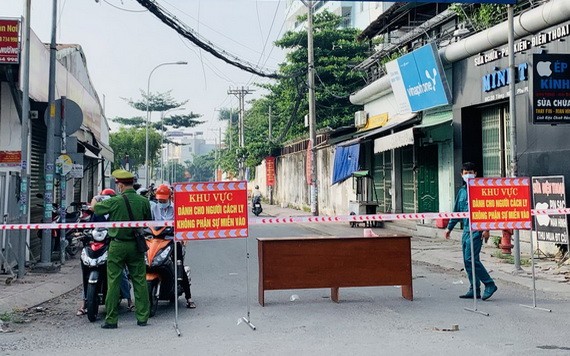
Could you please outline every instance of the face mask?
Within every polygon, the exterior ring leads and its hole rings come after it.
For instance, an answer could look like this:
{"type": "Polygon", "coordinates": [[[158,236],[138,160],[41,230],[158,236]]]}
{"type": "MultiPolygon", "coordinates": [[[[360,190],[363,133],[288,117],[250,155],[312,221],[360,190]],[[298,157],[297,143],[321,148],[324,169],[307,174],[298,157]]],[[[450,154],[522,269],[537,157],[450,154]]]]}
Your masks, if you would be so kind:
{"type": "Polygon", "coordinates": [[[166,203],[158,203],[160,207],[160,208],[165,209],[169,207],[170,205],[170,203],[168,202],[166,203]]]}
{"type": "Polygon", "coordinates": [[[464,179],[465,183],[467,183],[469,179],[474,178],[475,178],[475,174],[465,174],[463,176],[462,174],[463,181],[464,179]]]}

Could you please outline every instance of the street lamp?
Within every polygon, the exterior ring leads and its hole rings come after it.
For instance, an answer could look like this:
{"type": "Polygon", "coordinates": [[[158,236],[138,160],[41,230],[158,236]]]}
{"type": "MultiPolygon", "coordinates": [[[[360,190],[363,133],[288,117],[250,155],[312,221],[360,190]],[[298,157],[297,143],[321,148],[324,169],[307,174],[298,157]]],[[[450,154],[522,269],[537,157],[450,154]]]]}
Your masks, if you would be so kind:
{"type": "Polygon", "coordinates": [[[163,122],[164,118],[168,112],[173,111],[186,110],[186,108],[182,107],[178,108],[172,108],[161,112],[161,150],[160,171],[160,179],[163,184],[164,182],[164,157],[163,153],[162,145],[164,142],[164,127],[163,122]]]}
{"type": "Polygon", "coordinates": [[[149,135],[150,113],[149,109],[150,89],[150,82],[153,72],[157,69],[162,66],[169,65],[185,65],[189,63],[185,61],[179,61],[177,62],[169,62],[160,64],[153,68],[149,75],[147,85],[147,89],[146,112],[146,124],[145,147],[145,184],[148,188],[150,178],[149,171],[149,135]]]}

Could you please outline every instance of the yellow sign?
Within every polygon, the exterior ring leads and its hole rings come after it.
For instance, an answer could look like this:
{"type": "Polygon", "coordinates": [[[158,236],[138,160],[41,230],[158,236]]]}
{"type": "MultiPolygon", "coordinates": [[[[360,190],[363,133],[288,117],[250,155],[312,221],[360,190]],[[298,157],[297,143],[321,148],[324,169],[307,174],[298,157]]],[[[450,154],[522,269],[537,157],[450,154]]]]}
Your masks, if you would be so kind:
{"type": "Polygon", "coordinates": [[[388,113],[383,113],[381,114],[372,116],[368,118],[367,123],[360,131],[364,131],[375,128],[385,126],[388,121],[388,117],[389,119],[388,113]]]}

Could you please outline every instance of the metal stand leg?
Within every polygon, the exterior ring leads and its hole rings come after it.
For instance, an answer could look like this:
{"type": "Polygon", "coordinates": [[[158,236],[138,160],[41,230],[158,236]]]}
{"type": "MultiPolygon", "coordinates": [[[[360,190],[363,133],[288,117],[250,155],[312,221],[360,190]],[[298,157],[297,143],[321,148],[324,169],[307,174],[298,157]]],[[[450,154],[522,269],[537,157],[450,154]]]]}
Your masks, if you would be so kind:
{"type": "Polygon", "coordinates": [[[249,262],[250,261],[249,246],[248,241],[249,237],[246,237],[246,268],[247,272],[246,279],[247,309],[247,317],[242,317],[241,320],[243,320],[252,330],[256,330],[256,326],[251,323],[250,318],[250,282],[249,277],[250,273],[249,262]]]}
{"type": "Polygon", "coordinates": [[[534,258],[533,245],[533,232],[531,229],[530,244],[531,266],[532,274],[533,296],[533,304],[532,306],[524,305],[521,304],[521,306],[537,310],[541,310],[543,311],[550,312],[553,310],[544,308],[540,308],[536,306],[536,289],[535,268],[534,258]]]}
{"type": "Polygon", "coordinates": [[[178,337],[182,336],[181,335],[181,334],[178,323],[178,269],[177,248],[176,244],[178,243],[175,238],[174,243],[174,277],[174,283],[175,289],[174,293],[175,307],[175,320],[174,327],[178,337]]]}

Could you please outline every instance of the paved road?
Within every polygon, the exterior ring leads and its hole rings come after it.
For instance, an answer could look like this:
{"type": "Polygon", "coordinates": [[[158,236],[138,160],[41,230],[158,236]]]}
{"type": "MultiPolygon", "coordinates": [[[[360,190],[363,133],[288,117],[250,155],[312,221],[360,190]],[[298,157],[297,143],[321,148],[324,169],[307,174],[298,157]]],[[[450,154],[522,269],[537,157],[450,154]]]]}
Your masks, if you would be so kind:
{"type": "Polygon", "coordinates": [[[489,317],[463,310],[473,303],[456,297],[466,290],[465,277],[460,273],[421,264],[414,264],[414,302],[402,299],[399,287],[382,287],[341,289],[341,304],[331,303],[328,290],[266,291],[266,306],[262,308],[257,302],[257,247],[255,238],[269,236],[315,236],[316,230],[293,224],[281,226],[254,226],[250,228],[249,248],[250,254],[249,301],[250,319],[259,328],[253,332],[245,323],[237,324],[240,318],[248,314],[248,302],[246,296],[246,240],[195,241],[189,244],[187,259],[193,271],[193,293],[198,309],[180,309],[179,325],[183,336],[178,339],[173,328],[174,314],[172,305],[163,304],[147,328],[136,327],[134,314],[122,309],[117,330],[101,330],[98,323],[89,323],[86,318],[74,316],[80,294],[79,290],[43,305],[41,310],[21,316],[31,322],[12,325],[16,332],[0,335],[0,353],[12,355],[74,355],[82,353],[130,354],[134,351],[141,355],[172,354],[225,355],[229,354],[372,355],[472,355],[479,354],[496,355],[525,354],[564,355],[570,353],[570,343],[567,336],[567,322],[570,318],[570,303],[558,294],[538,294],[542,305],[554,309],[552,314],[519,306],[531,302],[531,293],[517,285],[502,283],[496,297],[478,304],[479,310],[490,313],[489,317]],[[459,331],[438,331],[433,328],[449,328],[454,324],[459,324],[459,331]],[[296,301],[290,301],[292,294],[299,296],[296,301]]]}

